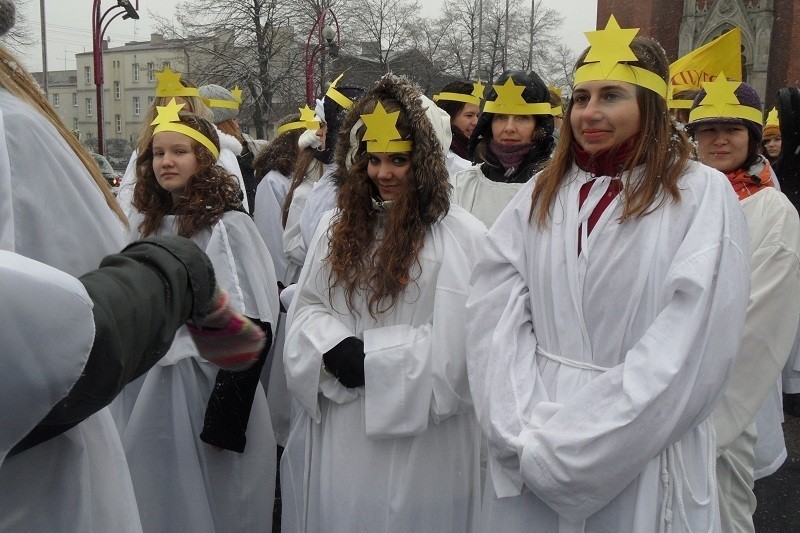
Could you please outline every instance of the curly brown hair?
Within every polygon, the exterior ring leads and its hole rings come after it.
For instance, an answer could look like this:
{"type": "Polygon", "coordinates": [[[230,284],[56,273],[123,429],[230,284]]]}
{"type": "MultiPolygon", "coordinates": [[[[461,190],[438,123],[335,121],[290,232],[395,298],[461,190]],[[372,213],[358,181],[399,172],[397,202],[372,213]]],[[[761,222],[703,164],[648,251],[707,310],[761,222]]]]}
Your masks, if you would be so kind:
{"type": "MultiPolygon", "coordinates": [[[[155,234],[166,216],[172,214],[177,216],[178,224],[178,235],[191,238],[200,231],[211,227],[221,218],[224,212],[241,208],[239,188],[235,177],[216,164],[216,157],[204,146],[192,138],[192,145],[199,169],[195,175],[191,177],[185,189],[185,194],[174,204],[171,194],[158,184],[153,167],[152,137],[144,152],[139,155],[136,162],[137,177],[132,205],[145,216],[138,228],[141,236],[145,237],[155,234]]],[[[181,123],[198,131],[208,138],[219,150],[219,139],[214,127],[208,120],[190,113],[182,112],[179,115],[181,123]]]]}
{"type": "Polygon", "coordinates": [[[438,162],[432,154],[441,148],[432,131],[427,131],[425,136],[413,131],[409,114],[415,114],[414,125],[424,121],[424,110],[405,107],[397,100],[373,92],[360,101],[348,114],[341,129],[337,149],[338,177],[339,186],[337,201],[340,213],[331,225],[329,253],[324,261],[330,266],[329,284],[331,291],[338,286],[345,291],[351,312],[356,311],[355,296],[360,293],[368,294],[368,308],[371,316],[375,317],[390,310],[409,284],[414,281],[414,267],[420,268],[418,258],[423,245],[427,228],[446,214],[449,207],[449,187],[444,169],[444,177],[439,176],[438,162]],[[373,111],[380,100],[387,112],[401,111],[396,125],[404,139],[414,137],[414,150],[411,155],[411,166],[407,173],[401,190],[383,215],[373,207],[373,198],[379,198],[377,190],[367,173],[368,156],[363,138],[366,129],[362,125],[357,132],[358,146],[352,165],[348,169],[344,164],[350,144],[349,133],[361,115],[373,111]],[[383,230],[381,239],[377,241],[376,236],[379,226],[383,230]],[[426,158],[420,161],[420,153],[426,158]]]}
{"type": "MultiPolygon", "coordinates": [[[[300,135],[306,130],[297,128],[279,134],[257,154],[254,160],[253,165],[256,177],[260,179],[273,169],[288,178],[293,174],[299,150],[298,142],[300,135]]],[[[278,127],[297,120],[297,113],[282,117],[277,123],[278,127]]]]}

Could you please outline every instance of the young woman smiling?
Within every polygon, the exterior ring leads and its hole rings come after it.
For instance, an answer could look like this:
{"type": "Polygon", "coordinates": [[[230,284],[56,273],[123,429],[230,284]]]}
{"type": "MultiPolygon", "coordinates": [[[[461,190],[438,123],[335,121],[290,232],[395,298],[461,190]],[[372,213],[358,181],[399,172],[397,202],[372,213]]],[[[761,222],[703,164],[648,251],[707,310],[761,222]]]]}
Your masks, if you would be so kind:
{"type": "Polygon", "coordinates": [[[668,61],[659,43],[619,28],[613,17],[606,29],[586,34],[593,44],[576,62],[574,90],[552,162],[522,188],[491,228],[471,280],[472,290],[467,303],[468,370],[477,416],[488,442],[488,465],[482,511],[482,531],[720,531],[715,492],[713,430],[706,420],[722,392],[737,349],[747,301],[746,223],[720,174],[688,159],[690,148],[687,138],[673,126],[666,104],[668,61]]]}

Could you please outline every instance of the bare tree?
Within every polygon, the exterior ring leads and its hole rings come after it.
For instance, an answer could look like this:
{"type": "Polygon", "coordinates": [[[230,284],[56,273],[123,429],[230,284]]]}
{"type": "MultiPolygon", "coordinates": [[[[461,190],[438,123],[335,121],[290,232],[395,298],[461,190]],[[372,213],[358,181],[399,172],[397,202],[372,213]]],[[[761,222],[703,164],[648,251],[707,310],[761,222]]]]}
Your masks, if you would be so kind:
{"type": "Polygon", "coordinates": [[[342,12],[346,15],[348,26],[348,33],[352,29],[353,35],[363,42],[374,43],[376,59],[388,70],[391,57],[395,52],[412,48],[411,32],[408,14],[417,12],[421,8],[416,0],[351,0],[343,6],[342,12]]]}
{"type": "Polygon", "coordinates": [[[23,14],[30,0],[16,0],[15,24],[0,40],[0,42],[12,50],[18,57],[29,57],[26,48],[32,47],[36,41],[32,36],[35,34],[33,25],[23,14]]]}

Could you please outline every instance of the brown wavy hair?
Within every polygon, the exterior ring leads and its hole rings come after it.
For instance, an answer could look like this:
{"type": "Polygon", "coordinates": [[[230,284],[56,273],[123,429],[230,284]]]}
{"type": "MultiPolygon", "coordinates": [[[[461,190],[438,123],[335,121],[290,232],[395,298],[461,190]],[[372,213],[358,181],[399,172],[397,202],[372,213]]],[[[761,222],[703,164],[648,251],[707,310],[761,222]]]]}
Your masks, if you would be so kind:
{"type": "MultiPolygon", "coordinates": [[[[262,178],[271,170],[275,170],[287,178],[293,174],[299,150],[298,142],[300,135],[306,130],[298,128],[279,134],[257,154],[253,163],[254,170],[257,177],[262,178]]],[[[278,127],[297,120],[297,114],[282,117],[277,123],[278,127]]]]}
{"type": "MultiPolygon", "coordinates": [[[[345,292],[350,310],[355,311],[355,296],[360,293],[368,294],[368,312],[374,317],[391,310],[408,285],[414,281],[413,267],[419,267],[418,257],[423,245],[427,228],[446,214],[449,207],[449,188],[445,169],[439,169],[438,164],[443,162],[443,155],[435,156],[436,151],[443,152],[429,125],[425,136],[411,126],[426,120],[424,110],[402,105],[401,99],[393,99],[375,89],[350,110],[340,131],[336,157],[339,187],[337,201],[340,212],[330,228],[330,249],[325,261],[330,267],[329,286],[331,291],[340,286],[345,292]],[[411,164],[401,189],[383,215],[373,207],[373,198],[379,198],[377,190],[367,173],[368,156],[363,138],[366,128],[362,125],[357,132],[358,146],[352,165],[348,169],[345,164],[350,143],[349,135],[360,115],[374,111],[379,100],[387,112],[401,111],[396,125],[403,138],[413,138],[414,150],[411,154],[411,164]],[[375,240],[379,225],[384,230],[380,243],[375,240]]],[[[392,79],[383,81],[377,86],[393,89],[400,95],[403,103],[415,101],[404,81],[392,87],[392,79]]]]}
{"type": "MultiPolygon", "coordinates": [[[[624,207],[619,222],[649,214],[669,201],[680,202],[678,182],[684,171],[691,152],[691,146],[685,133],[675,127],[664,97],[648,89],[636,86],[637,103],[639,107],[641,128],[637,135],[636,142],[622,168],[622,173],[630,173],[637,165],[644,165],[644,170],[637,179],[625,180],[623,189],[624,207]]],[[[535,221],[541,227],[546,227],[557,195],[575,159],[572,145],[575,139],[570,119],[574,101],[571,97],[565,114],[565,118],[557,146],[551,160],[537,178],[532,195],[532,203],[529,221],[535,221]]],[[[669,64],[663,49],[657,41],[648,37],[636,36],[630,46],[639,61],[628,63],[644,68],[657,74],[667,82],[669,78],[669,64]]],[[[574,71],[583,65],[588,51],[588,47],[577,61],[574,71]]]]}
{"type": "Polygon", "coordinates": [[[314,176],[317,181],[323,173],[323,166],[321,162],[316,159],[316,149],[308,147],[299,151],[293,171],[292,181],[286,195],[282,209],[282,224],[285,229],[289,212],[295,191],[308,177],[314,176]]]}
{"type": "MultiPolygon", "coordinates": [[[[192,138],[191,141],[199,169],[195,175],[190,178],[183,196],[173,204],[172,195],[158,184],[153,167],[152,137],[145,150],[138,157],[136,163],[137,178],[132,205],[145,216],[138,228],[141,236],[145,237],[155,234],[167,215],[176,215],[178,222],[178,235],[191,238],[200,231],[211,227],[221,218],[224,212],[241,208],[238,185],[235,177],[216,164],[216,157],[204,146],[192,138]]],[[[198,131],[208,138],[219,150],[219,139],[214,127],[207,119],[182,111],[179,115],[181,123],[198,131]]]]}

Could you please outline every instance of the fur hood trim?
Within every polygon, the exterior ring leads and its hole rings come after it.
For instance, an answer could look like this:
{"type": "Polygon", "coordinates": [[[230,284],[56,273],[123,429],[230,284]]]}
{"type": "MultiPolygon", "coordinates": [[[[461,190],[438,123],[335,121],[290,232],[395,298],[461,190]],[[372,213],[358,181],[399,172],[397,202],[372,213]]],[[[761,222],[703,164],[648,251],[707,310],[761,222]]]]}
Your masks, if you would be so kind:
{"type": "Polygon", "coordinates": [[[424,224],[429,225],[444,217],[449,206],[450,186],[445,162],[451,139],[450,116],[425,96],[420,88],[407,78],[389,74],[381,79],[347,114],[339,134],[335,158],[337,169],[333,178],[337,188],[349,180],[363,180],[369,178],[356,172],[353,163],[366,156],[366,144],[359,141],[359,130],[363,132],[361,114],[372,112],[377,101],[393,100],[399,104],[411,127],[411,140],[413,144],[411,156],[413,178],[419,195],[420,217],[424,224]]]}
{"type": "Polygon", "coordinates": [[[220,146],[220,151],[227,149],[233,152],[237,156],[241,154],[242,150],[242,144],[237,138],[233,136],[223,132],[215,126],[216,131],[219,138],[220,146]]]}

